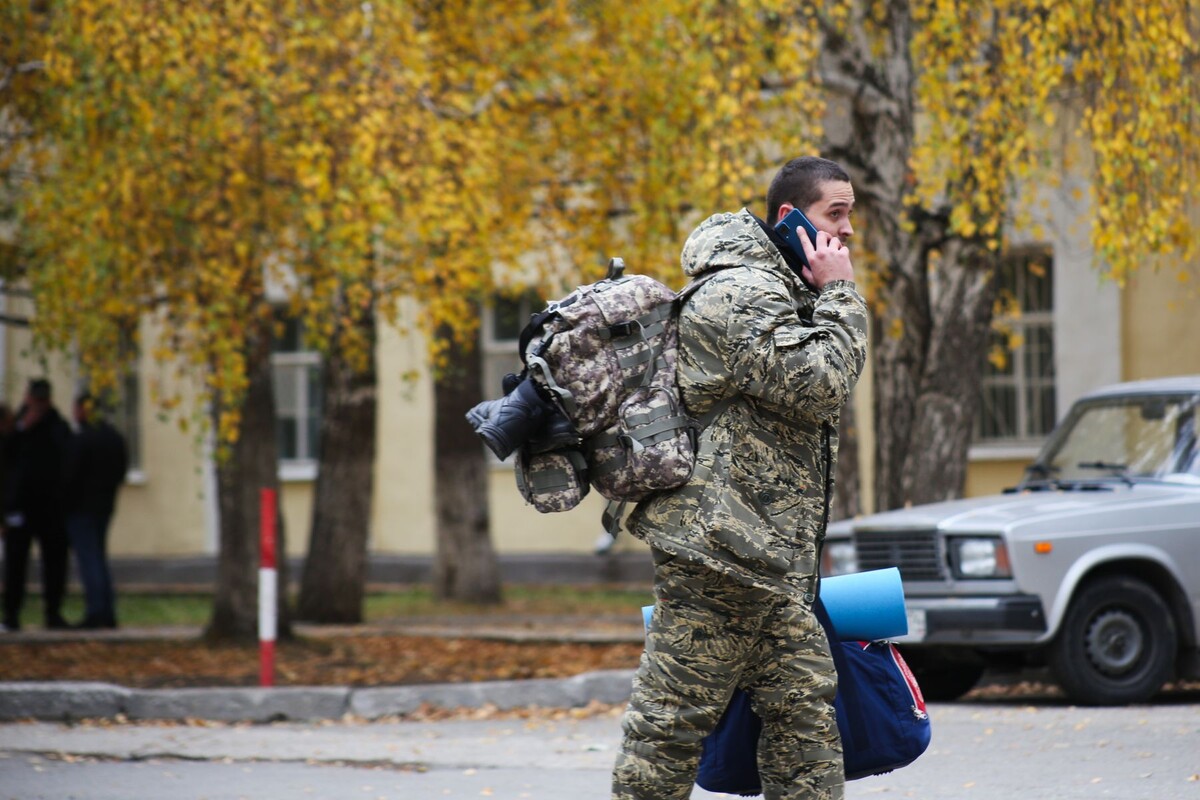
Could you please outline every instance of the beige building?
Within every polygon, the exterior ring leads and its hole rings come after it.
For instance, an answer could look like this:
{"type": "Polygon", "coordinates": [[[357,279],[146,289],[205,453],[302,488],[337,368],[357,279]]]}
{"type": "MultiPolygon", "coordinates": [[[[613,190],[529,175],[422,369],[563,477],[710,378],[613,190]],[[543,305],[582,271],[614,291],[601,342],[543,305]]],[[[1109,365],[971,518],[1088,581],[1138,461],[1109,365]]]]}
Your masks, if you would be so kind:
{"type": "MultiPolygon", "coordinates": [[[[1073,186],[1064,185],[1044,197],[1058,223],[1014,240],[1002,284],[1018,299],[1024,311],[1012,323],[1024,341],[1000,370],[992,366],[984,381],[980,422],[970,456],[967,495],[989,493],[1014,484],[1046,432],[1080,393],[1115,381],[1200,372],[1200,280],[1181,281],[1178,267],[1142,271],[1122,288],[1099,277],[1073,186]]],[[[110,551],[115,558],[181,558],[214,555],[218,541],[213,469],[202,442],[156,411],[149,395],[149,377],[164,368],[144,362],[127,383],[127,402],[119,422],[130,434],[134,462],[111,529],[110,551]]],[[[378,351],[379,399],[378,460],[370,546],[376,555],[429,556],[434,550],[432,386],[423,368],[423,342],[388,329],[381,332],[378,351]],[[401,378],[416,369],[416,381],[401,378]]],[[[307,539],[315,461],[312,457],[319,410],[311,379],[321,362],[317,354],[301,350],[297,331],[289,331],[280,343],[275,362],[284,507],[291,555],[301,555],[307,539]]],[[[500,555],[591,552],[599,532],[603,500],[594,493],[578,508],[566,514],[542,515],[525,505],[516,491],[511,467],[494,461],[491,466],[490,498],[494,542],[500,555]]],[[[25,329],[0,326],[0,400],[17,405],[28,377],[49,373],[56,386],[55,404],[67,415],[77,379],[69,359],[61,357],[43,366],[29,357],[30,342],[25,329]]],[[[517,321],[528,318],[528,308],[501,304],[486,315],[481,341],[490,386],[515,362],[517,321]]],[[[855,397],[864,431],[860,442],[865,498],[870,496],[872,438],[869,372],[855,397]]],[[[24,301],[8,299],[0,313],[27,314],[24,301]]],[[[619,541],[618,548],[638,547],[627,535],[619,541]]]]}

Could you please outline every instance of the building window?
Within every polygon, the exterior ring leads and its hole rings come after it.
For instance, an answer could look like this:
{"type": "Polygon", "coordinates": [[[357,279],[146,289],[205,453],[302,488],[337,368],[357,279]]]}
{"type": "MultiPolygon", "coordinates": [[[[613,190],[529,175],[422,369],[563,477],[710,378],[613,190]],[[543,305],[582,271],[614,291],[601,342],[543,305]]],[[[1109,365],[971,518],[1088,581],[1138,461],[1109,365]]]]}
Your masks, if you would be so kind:
{"type": "MultiPolygon", "coordinates": [[[[309,478],[317,462],[321,403],[321,362],[319,352],[306,348],[303,339],[303,328],[299,319],[283,318],[272,347],[272,371],[277,420],[277,444],[281,468],[286,472],[288,468],[306,470],[309,478]]],[[[296,472],[295,477],[307,477],[296,472]]]]}
{"type": "Polygon", "coordinates": [[[486,400],[501,397],[503,377],[509,373],[520,372],[523,366],[518,353],[519,337],[533,314],[545,308],[545,303],[533,292],[516,295],[498,295],[484,310],[482,329],[483,379],[483,393],[486,400]]]}
{"type": "Polygon", "coordinates": [[[1030,443],[1040,441],[1054,428],[1056,414],[1053,313],[1053,256],[1049,249],[1030,249],[1012,253],[1003,260],[997,274],[999,313],[996,319],[992,345],[983,370],[980,411],[977,417],[975,439],[977,443],[1030,443]]]}

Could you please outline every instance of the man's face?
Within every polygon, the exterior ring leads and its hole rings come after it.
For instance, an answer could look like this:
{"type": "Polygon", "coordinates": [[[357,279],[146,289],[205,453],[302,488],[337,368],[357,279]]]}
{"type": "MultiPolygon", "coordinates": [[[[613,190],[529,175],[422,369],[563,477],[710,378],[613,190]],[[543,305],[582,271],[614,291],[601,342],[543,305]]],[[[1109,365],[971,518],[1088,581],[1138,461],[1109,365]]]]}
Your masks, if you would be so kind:
{"type": "MultiPolygon", "coordinates": [[[[851,220],[855,199],[853,189],[850,183],[841,181],[827,181],[821,184],[822,198],[807,208],[801,209],[817,229],[839,238],[844,245],[854,234],[851,220]]],[[[779,220],[792,210],[792,205],[785,203],[779,208],[779,220]]]]}

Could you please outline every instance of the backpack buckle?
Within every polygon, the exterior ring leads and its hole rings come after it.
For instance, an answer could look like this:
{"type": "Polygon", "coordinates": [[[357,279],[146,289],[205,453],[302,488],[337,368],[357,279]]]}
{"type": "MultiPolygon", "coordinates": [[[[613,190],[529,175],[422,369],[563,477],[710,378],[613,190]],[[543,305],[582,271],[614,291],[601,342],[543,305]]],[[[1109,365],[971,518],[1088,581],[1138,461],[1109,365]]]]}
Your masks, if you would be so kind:
{"type": "Polygon", "coordinates": [[[601,337],[608,339],[619,339],[630,335],[642,328],[641,324],[636,320],[632,320],[624,322],[611,324],[607,329],[607,337],[601,337]]]}

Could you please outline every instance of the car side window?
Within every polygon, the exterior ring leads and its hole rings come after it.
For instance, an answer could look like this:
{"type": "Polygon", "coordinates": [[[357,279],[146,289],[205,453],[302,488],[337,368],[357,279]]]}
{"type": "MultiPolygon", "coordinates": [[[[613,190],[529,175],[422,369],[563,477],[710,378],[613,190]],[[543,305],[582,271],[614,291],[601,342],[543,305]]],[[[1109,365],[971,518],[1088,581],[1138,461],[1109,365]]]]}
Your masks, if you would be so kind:
{"type": "Polygon", "coordinates": [[[1180,443],[1185,446],[1184,455],[1179,468],[1180,471],[1191,475],[1200,476],[1200,440],[1198,436],[1200,432],[1200,404],[1195,404],[1181,426],[1180,435],[1180,443]]]}

